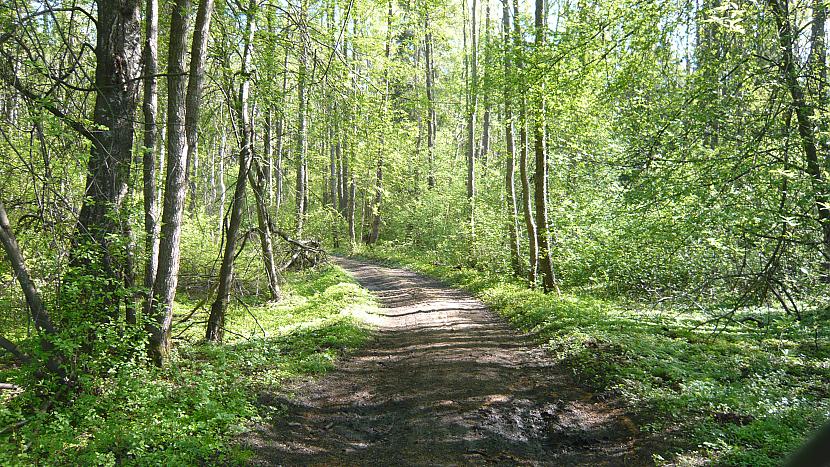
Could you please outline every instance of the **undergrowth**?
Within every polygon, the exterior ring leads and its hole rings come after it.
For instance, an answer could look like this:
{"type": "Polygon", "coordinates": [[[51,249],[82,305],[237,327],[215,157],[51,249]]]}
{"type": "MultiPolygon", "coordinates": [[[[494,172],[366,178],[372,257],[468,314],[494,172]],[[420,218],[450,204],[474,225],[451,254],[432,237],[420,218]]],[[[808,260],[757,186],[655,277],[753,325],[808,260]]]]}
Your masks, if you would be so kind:
{"type": "MultiPolygon", "coordinates": [[[[204,326],[187,326],[203,319],[205,312],[196,313],[173,330],[178,337],[175,355],[167,367],[159,369],[142,362],[124,364],[106,375],[94,378],[75,399],[33,411],[40,403],[31,392],[0,392],[0,465],[189,465],[202,463],[221,464],[245,462],[246,453],[233,447],[232,438],[243,432],[250,421],[262,416],[254,402],[260,390],[273,390],[287,379],[325,373],[341,353],[357,347],[368,337],[367,332],[348,310],[372,305],[372,297],[337,266],[325,265],[312,270],[287,275],[284,287],[285,298],[277,304],[259,302],[254,299],[235,300],[228,309],[226,345],[208,345],[200,342],[204,326]]],[[[0,381],[16,381],[25,378],[24,370],[0,363],[0,381]]],[[[177,306],[177,319],[186,316],[194,304],[183,299],[177,306]]]]}
{"type": "Polygon", "coordinates": [[[599,399],[613,397],[624,401],[639,421],[643,437],[652,437],[664,450],[655,456],[656,463],[693,464],[712,461],[722,465],[778,465],[830,416],[830,334],[809,319],[798,322],[774,310],[768,310],[762,322],[716,322],[706,313],[613,301],[565,291],[561,296],[528,289],[525,284],[500,275],[444,262],[441,258],[391,245],[381,245],[360,254],[372,259],[403,265],[472,292],[519,329],[534,334],[545,343],[552,356],[575,373],[576,379],[599,399]]]}

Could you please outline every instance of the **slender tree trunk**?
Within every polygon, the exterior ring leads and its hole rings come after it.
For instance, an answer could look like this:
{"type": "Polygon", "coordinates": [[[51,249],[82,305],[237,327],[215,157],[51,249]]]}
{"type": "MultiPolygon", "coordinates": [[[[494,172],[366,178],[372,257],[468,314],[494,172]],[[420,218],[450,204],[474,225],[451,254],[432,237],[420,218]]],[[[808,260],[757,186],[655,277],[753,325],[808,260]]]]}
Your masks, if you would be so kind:
{"type": "Polygon", "coordinates": [[[287,46],[286,49],[283,64],[281,102],[280,112],[278,117],[277,128],[276,173],[275,213],[279,213],[281,206],[283,194],[283,154],[285,151],[285,98],[287,89],[288,63],[289,54],[287,46]]]}
{"type": "Polygon", "coordinates": [[[518,20],[519,14],[518,0],[513,0],[514,21],[513,25],[514,33],[514,54],[516,54],[517,68],[519,75],[516,84],[519,88],[521,97],[520,101],[519,118],[520,125],[519,129],[520,155],[519,167],[522,190],[522,209],[528,238],[529,252],[529,262],[528,277],[531,287],[535,286],[537,279],[537,274],[539,257],[538,253],[536,225],[533,215],[533,210],[531,201],[527,159],[528,148],[526,100],[524,96],[524,85],[523,60],[521,56],[523,42],[520,24],[518,20]]]}
{"type": "Polygon", "coordinates": [[[269,217],[267,200],[265,196],[266,179],[266,175],[254,157],[251,169],[248,177],[255,195],[257,211],[258,228],[264,264],[269,288],[270,300],[276,302],[281,299],[281,291],[279,285],[279,281],[272,240],[271,223],[269,217]]]}
{"type": "MultiPolygon", "coordinates": [[[[49,316],[48,312],[25,263],[23,255],[15,236],[2,200],[0,200],[0,244],[8,257],[15,276],[23,292],[32,321],[39,332],[46,335],[54,335],[57,331],[49,316]]],[[[50,340],[41,335],[40,348],[47,355],[45,365],[50,372],[61,377],[65,377],[65,370],[61,367],[59,356],[54,354],[54,347],[50,340]]],[[[27,355],[23,354],[21,350],[5,338],[0,337],[0,347],[10,351],[21,363],[28,363],[32,359],[27,355]]]]}
{"type": "Polygon", "coordinates": [[[427,137],[428,147],[428,173],[427,180],[429,189],[434,188],[436,183],[435,176],[435,151],[437,124],[435,105],[434,76],[435,78],[434,67],[433,42],[429,12],[425,13],[425,61],[426,89],[428,109],[427,137]]]}
{"type": "MultiPolygon", "coordinates": [[[[307,134],[307,112],[306,89],[307,57],[307,47],[306,43],[308,39],[304,32],[301,36],[302,43],[300,47],[297,84],[298,100],[297,144],[296,165],[296,237],[302,238],[306,210],[307,188],[306,181],[307,177],[305,172],[308,143],[307,134]]],[[[306,7],[305,0],[302,0],[301,19],[304,25],[306,18],[306,7]]]]}
{"type": "MultiPolygon", "coordinates": [[[[537,234],[537,242],[539,249],[539,263],[543,281],[543,288],[546,293],[558,289],[551,256],[551,238],[547,204],[547,166],[544,83],[539,83],[535,92],[536,108],[536,115],[534,128],[535,150],[535,199],[537,234]]],[[[544,0],[536,0],[535,7],[535,39],[536,50],[539,54],[545,45],[545,7],[544,0]]]]}
{"type": "Polygon", "coordinates": [[[349,189],[349,193],[347,205],[348,207],[347,217],[350,245],[354,246],[356,243],[355,214],[356,185],[353,175],[350,180],[349,189]]]}
{"type": "Polygon", "coordinates": [[[273,111],[271,106],[268,106],[265,115],[265,130],[263,140],[265,163],[265,168],[263,172],[265,179],[265,189],[263,194],[267,193],[266,202],[266,207],[269,208],[274,205],[274,188],[273,179],[274,159],[272,143],[273,137],[273,111]]]}
{"type": "MultiPolygon", "coordinates": [[[[333,216],[337,216],[339,211],[338,206],[339,181],[338,172],[337,147],[336,140],[337,136],[336,131],[336,124],[333,122],[329,122],[329,154],[330,158],[329,165],[329,191],[328,195],[330,199],[330,204],[333,216]]],[[[334,249],[339,247],[338,227],[339,223],[335,221],[332,224],[332,238],[334,249]]],[[[333,120],[337,118],[337,106],[335,105],[331,114],[333,120]]]]}
{"type": "Polygon", "coordinates": [[[186,78],[185,73],[187,32],[188,28],[187,13],[190,7],[190,0],[176,0],[172,12],[168,53],[167,98],[167,171],[163,202],[162,224],[160,238],[158,270],[156,275],[150,307],[151,320],[146,324],[151,338],[150,353],[156,365],[162,365],[170,352],[172,343],[171,332],[172,328],[173,306],[178,278],[181,228],[187,188],[186,173],[187,143],[185,129],[186,78]]]}
{"type": "Polygon", "coordinates": [[[241,73],[242,81],[240,85],[238,105],[238,116],[241,135],[239,161],[239,171],[232,203],[231,216],[228,226],[216,297],[212,304],[206,330],[206,342],[221,343],[223,339],[226,310],[232,286],[234,262],[239,231],[241,225],[244,208],[246,186],[248,175],[252,161],[252,144],[253,138],[249,107],[251,50],[253,46],[253,26],[256,7],[255,0],[251,0],[247,14],[246,36],[243,55],[241,73]]]}
{"type": "MultiPolygon", "coordinates": [[[[187,145],[186,179],[190,179],[190,172],[195,160],[198,165],[198,128],[202,91],[204,79],[204,70],[207,56],[209,37],[209,32],[214,4],[214,0],[200,0],[197,12],[191,50],[191,59],[189,69],[186,102],[185,122],[187,145]]],[[[193,177],[194,181],[192,187],[191,200],[196,198],[195,181],[198,177],[193,177]]]]}
{"type": "Polygon", "coordinates": [[[813,123],[814,110],[805,98],[805,93],[798,79],[799,74],[797,69],[793,50],[795,39],[789,15],[787,0],[771,0],[769,4],[777,26],[779,46],[782,54],[781,66],[784,82],[791,96],[798,123],[798,130],[806,160],[806,172],[811,178],[819,224],[822,234],[822,252],[825,257],[825,270],[830,260],[830,200],[827,193],[826,181],[820,166],[816,135],[813,123]]]}
{"type": "Polygon", "coordinates": [[[392,1],[387,2],[388,7],[386,43],[385,55],[387,62],[387,68],[384,72],[385,87],[382,108],[383,127],[381,137],[381,144],[378,153],[378,158],[376,170],[375,196],[372,208],[372,221],[371,230],[368,243],[373,244],[377,242],[379,238],[380,225],[382,221],[381,210],[383,187],[383,171],[384,159],[383,155],[385,139],[385,135],[389,121],[388,115],[389,95],[390,90],[388,66],[391,59],[392,37],[392,24],[393,12],[392,1]]]}
{"type": "Polygon", "coordinates": [[[521,278],[522,272],[520,256],[521,248],[519,232],[518,206],[516,201],[515,178],[515,145],[514,126],[512,108],[512,96],[511,87],[513,83],[513,77],[512,72],[510,24],[508,0],[502,0],[503,8],[503,14],[502,19],[505,51],[504,56],[504,83],[503,87],[504,109],[504,120],[506,147],[507,155],[505,177],[505,189],[508,214],[508,228],[511,253],[511,265],[516,276],[521,278]]]}
{"type": "MultiPolygon", "coordinates": [[[[809,60],[809,75],[817,108],[823,113],[828,111],[827,74],[827,57],[826,32],[827,6],[822,0],[813,0],[813,21],[810,40],[811,46],[809,60]]],[[[830,148],[828,144],[826,117],[822,116],[818,121],[817,149],[823,154],[823,163],[825,170],[830,170],[830,148]]]]}
{"type": "Polygon", "coordinates": [[[484,111],[482,124],[481,147],[479,157],[483,164],[487,167],[490,144],[490,135],[491,109],[489,96],[490,88],[490,68],[491,64],[490,39],[490,7],[489,2],[486,2],[485,31],[484,48],[485,46],[484,57],[485,55],[483,70],[483,84],[485,91],[483,94],[483,101],[484,111]]]}
{"type": "Polygon", "coordinates": [[[470,29],[471,31],[470,52],[468,60],[470,72],[469,99],[467,113],[467,184],[468,218],[471,237],[471,249],[475,241],[476,232],[475,225],[475,198],[476,192],[475,167],[476,159],[475,128],[477,108],[478,81],[477,68],[477,53],[476,18],[477,0],[472,0],[470,29]]]}
{"type": "MultiPolygon", "coordinates": [[[[158,0],[147,0],[145,24],[146,28],[146,40],[144,48],[144,85],[143,108],[144,127],[143,168],[143,192],[145,241],[146,257],[144,279],[144,286],[150,298],[153,293],[153,286],[158,265],[159,244],[158,205],[156,197],[157,184],[156,171],[156,114],[158,97],[156,81],[158,54],[158,0]]],[[[151,300],[147,299],[144,313],[149,315],[151,300]]],[[[136,316],[128,317],[128,322],[135,323],[136,316]]]]}

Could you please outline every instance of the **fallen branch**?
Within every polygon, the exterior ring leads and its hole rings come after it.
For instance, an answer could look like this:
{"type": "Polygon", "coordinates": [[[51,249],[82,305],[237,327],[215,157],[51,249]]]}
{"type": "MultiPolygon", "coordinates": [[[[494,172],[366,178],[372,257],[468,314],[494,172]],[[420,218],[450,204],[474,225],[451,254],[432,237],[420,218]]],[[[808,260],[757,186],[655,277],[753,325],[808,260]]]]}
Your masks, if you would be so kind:
{"type": "Polygon", "coordinates": [[[11,390],[13,391],[22,389],[20,387],[9,383],[0,383],[0,390],[11,390]]]}

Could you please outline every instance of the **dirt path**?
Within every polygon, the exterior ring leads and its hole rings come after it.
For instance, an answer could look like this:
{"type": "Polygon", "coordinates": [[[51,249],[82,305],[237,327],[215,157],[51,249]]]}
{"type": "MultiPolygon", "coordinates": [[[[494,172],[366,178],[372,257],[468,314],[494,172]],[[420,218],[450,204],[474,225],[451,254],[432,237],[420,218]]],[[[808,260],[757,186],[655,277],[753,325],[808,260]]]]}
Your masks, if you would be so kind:
{"type": "Polygon", "coordinates": [[[262,465],[454,465],[462,464],[585,465],[640,465],[650,463],[647,455],[634,448],[638,430],[623,411],[607,402],[592,402],[590,395],[576,389],[566,370],[559,367],[533,342],[513,330],[471,296],[407,270],[383,267],[350,259],[337,258],[337,262],[380,298],[383,307],[377,319],[378,331],[375,339],[324,377],[297,387],[293,398],[276,395],[265,396],[267,403],[288,405],[288,416],[273,425],[260,425],[243,440],[256,453],[252,463],[262,465]]]}

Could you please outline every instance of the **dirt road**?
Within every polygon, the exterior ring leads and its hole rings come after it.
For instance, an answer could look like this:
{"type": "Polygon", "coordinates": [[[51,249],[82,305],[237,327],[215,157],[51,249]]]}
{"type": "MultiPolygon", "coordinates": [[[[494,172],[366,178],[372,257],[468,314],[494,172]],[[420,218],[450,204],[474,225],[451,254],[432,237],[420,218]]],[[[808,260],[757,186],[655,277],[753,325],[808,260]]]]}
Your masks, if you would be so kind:
{"type": "Polygon", "coordinates": [[[343,361],[326,376],[298,387],[293,398],[270,394],[271,403],[289,406],[287,419],[257,427],[243,442],[254,450],[253,465],[637,465],[650,464],[648,455],[636,449],[637,429],[622,409],[608,402],[597,402],[574,385],[566,368],[558,367],[534,341],[513,330],[480,302],[461,292],[409,271],[340,258],[335,260],[362,284],[378,296],[384,308],[374,320],[378,330],[375,338],[361,351],[343,361]]]}

